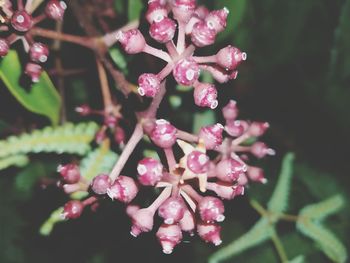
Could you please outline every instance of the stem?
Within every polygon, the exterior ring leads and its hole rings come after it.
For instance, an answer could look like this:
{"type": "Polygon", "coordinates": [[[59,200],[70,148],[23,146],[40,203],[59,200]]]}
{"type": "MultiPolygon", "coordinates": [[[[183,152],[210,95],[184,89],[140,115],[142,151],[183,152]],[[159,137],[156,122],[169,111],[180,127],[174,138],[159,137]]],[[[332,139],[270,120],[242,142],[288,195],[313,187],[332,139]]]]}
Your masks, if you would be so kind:
{"type": "Polygon", "coordinates": [[[92,204],[96,202],[97,201],[97,197],[93,196],[92,196],[88,198],[83,201],[82,202],[84,206],[87,206],[92,204]]]}
{"type": "Polygon", "coordinates": [[[284,263],[288,262],[288,258],[286,252],[280,239],[276,233],[277,232],[274,232],[271,237],[271,241],[272,240],[274,245],[281,260],[284,263]]]}
{"type": "Polygon", "coordinates": [[[153,47],[146,44],[143,50],[143,52],[154,56],[159,58],[169,63],[169,62],[173,61],[172,60],[168,53],[164,52],[163,50],[157,49],[153,47]]]}
{"type": "Polygon", "coordinates": [[[170,172],[174,170],[176,166],[176,161],[174,156],[173,149],[171,148],[168,148],[164,149],[164,152],[167,160],[169,171],[170,172]]]}
{"type": "Polygon", "coordinates": [[[121,171],[124,167],[127,161],[137,145],[142,138],[143,136],[143,131],[142,126],[139,122],[136,126],[134,131],[118,160],[109,176],[112,182],[114,182],[117,177],[119,176],[121,171]]]}
{"type": "Polygon", "coordinates": [[[23,0],[17,0],[17,9],[19,10],[23,10],[24,6],[23,4],[23,0]]]}
{"type": "Polygon", "coordinates": [[[182,188],[181,189],[192,198],[198,203],[202,198],[202,196],[197,193],[192,187],[193,186],[188,185],[184,185],[180,187],[182,188]]]}
{"type": "Polygon", "coordinates": [[[92,38],[77,36],[58,32],[50,30],[37,27],[30,29],[30,33],[33,35],[40,36],[46,38],[59,40],[76,44],[89,48],[94,50],[96,46],[93,41],[92,38]]]}
{"type": "Polygon", "coordinates": [[[120,28],[112,32],[108,33],[101,37],[106,46],[109,47],[113,46],[118,41],[116,36],[118,35],[119,31],[126,31],[137,28],[139,25],[139,20],[135,20],[133,21],[132,21],[120,28]]]}
{"type": "Polygon", "coordinates": [[[182,54],[184,52],[185,48],[185,23],[184,23],[180,21],[178,22],[179,26],[178,33],[177,46],[177,50],[179,54],[182,54]]]}
{"type": "Polygon", "coordinates": [[[166,187],[153,203],[148,207],[151,211],[155,212],[160,205],[169,197],[171,193],[172,187],[170,186],[171,187],[166,187]]]}
{"type": "Polygon", "coordinates": [[[177,57],[179,55],[176,49],[176,47],[172,39],[171,41],[169,41],[165,44],[168,51],[169,55],[173,58],[177,57]]]}
{"type": "Polygon", "coordinates": [[[97,67],[100,80],[100,85],[103,97],[104,107],[105,111],[108,112],[113,106],[109,87],[106,72],[103,66],[100,61],[96,58],[97,67]]]}
{"type": "Polygon", "coordinates": [[[198,63],[216,63],[217,59],[216,60],[216,55],[212,55],[210,56],[200,56],[202,57],[196,56],[191,57],[198,63]]]}
{"type": "Polygon", "coordinates": [[[293,222],[297,222],[300,218],[299,216],[295,215],[283,214],[279,214],[279,218],[286,221],[293,222]]]}
{"type": "Polygon", "coordinates": [[[154,98],[151,103],[149,107],[145,112],[141,113],[142,117],[145,118],[152,119],[156,117],[156,114],[162,100],[166,92],[166,90],[165,86],[166,82],[164,81],[163,81],[160,86],[160,89],[158,93],[154,98]]]}
{"type": "Polygon", "coordinates": [[[232,141],[232,146],[234,146],[238,145],[242,143],[251,137],[252,136],[248,133],[244,133],[244,134],[237,138],[232,141]]]}
{"type": "Polygon", "coordinates": [[[33,19],[33,25],[35,25],[39,23],[45,19],[47,18],[46,14],[44,13],[38,16],[33,19]]]}
{"type": "Polygon", "coordinates": [[[178,138],[185,141],[192,142],[196,142],[194,143],[198,142],[198,136],[195,135],[178,129],[177,132],[177,138],[178,138]]]}
{"type": "Polygon", "coordinates": [[[173,69],[174,65],[173,63],[168,63],[157,75],[157,76],[160,80],[164,80],[166,77],[167,76],[168,76],[173,69]]]}
{"type": "Polygon", "coordinates": [[[267,216],[268,212],[267,210],[260,205],[257,201],[253,200],[251,200],[250,203],[253,208],[262,216],[267,216]]]}
{"type": "Polygon", "coordinates": [[[27,0],[25,7],[25,10],[30,14],[32,14],[39,6],[44,0],[27,0]]]}

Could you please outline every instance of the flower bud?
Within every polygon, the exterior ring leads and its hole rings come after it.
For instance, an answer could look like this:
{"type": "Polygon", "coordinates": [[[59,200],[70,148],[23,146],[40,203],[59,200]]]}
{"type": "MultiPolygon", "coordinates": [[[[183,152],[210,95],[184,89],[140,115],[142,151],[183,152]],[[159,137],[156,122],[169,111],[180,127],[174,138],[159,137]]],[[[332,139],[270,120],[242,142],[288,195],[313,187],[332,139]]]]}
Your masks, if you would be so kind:
{"type": "Polygon", "coordinates": [[[196,1],[194,0],[171,0],[172,11],[175,19],[179,21],[180,22],[187,23],[194,12],[196,7],[196,1]]]}
{"type": "Polygon", "coordinates": [[[194,26],[196,24],[199,22],[201,22],[201,18],[197,17],[199,16],[193,15],[190,19],[186,25],[185,30],[186,35],[187,35],[191,34],[194,26]]]}
{"type": "Polygon", "coordinates": [[[209,108],[214,109],[218,106],[217,95],[217,91],[214,85],[213,84],[205,83],[201,83],[197,85],[196,84],[194,91],[194,100],[196,105],[202,107],[211,107],[209,108]]]}
{"type": "Polygon", "coordinates": [[[229,13],[229,11],[227,8],[223,8],[223,9],[212,11],[205,17],[205,21],[209,27],[215,30],[217,34],[218,33],[221,32],[225,29],[227,20],[227,17],[229,13]]]}
{"type": "Polygon", "coordinates": [[[216,172],[217,178],[225,182],[233,182],[237,180],[240,174],[244,173],[245,172],[247,168],[245,164],[240,161],[237,160],[232,158],[227,158],[229,159],[224,159],[219,162],[216,167],[216,172]]]}
{"type": "Polygon", "coordinates": [[[216,31],[208,26],[206,22],[202,21],[200,21],[194,25],[191,34],[191,39],[193,43],[194,44],[198,47],[202,47],[210,45],[214,43],[215,41],[216,35],[216,31]]]}
{"type": "Polygon", "coordinates": [[[125,133],[125,132],[122,128],[118,126],[119,127],[115,127],[114,138],[115,142],[120,145],[124,145],[126,136],[125,133]]]}
{"type": "Polygon", "coordinates": [[[33,27],[33,20],[30,14],[29,14],[24,10],[19,10],[14,13],[11,19],[11,24],[13,28],[17,31],[22,32],[26,32],[33,27]]]}
{"type": "Polygon", "coordinates": [[[205,6],[201,5],[202,6],[198,6],[195,11],[195,15],[197,15],[200,19],[204,19],[209,15],[209,11],[205,6]]]}
{"type": "Polygon", "coordinates": [[[103,195],[107,193],[107,191],[110,187],[111,186],[111,182],[110,177],[106,174],[102,174],[95,176],[91,184],[91,187],[92,191],[99,195],[103,195]]]}
{"type": "Polygon", "coordinates": [[[225,130],[230,136],[234,137],[238,137],[244,134],[247,130],[249,126],[249,125],[247,121],[237,120],[234,121],[230,121],[226,123],[225,130]]]}
{"type": "Polygon", "coordinates": [[[198,234],[205,242],[209,242],[214,244],[216,246],[220,245],[222,242],[220,235],[221,229],[221,227],[213,223],[209,223],[199,222],[197,225],[197,230],[198,234]]]}
{"type": "Polygon", "coordinates": [[[242,195],[244,191],[244,187],[240,185],[230,185],[226,183],[223,182],[217,183],[208,182],[207,185],[207,189],[212,191],[216,193],[218,196],[224,199],[230,200],[234,199],[237,195],[242,195]]]}
{"type": "Polygon", "coordinates": [[[173,224],[179,222],[183,217],[186,208],[184,203],[182,199],[179,197],[171,197],[164,201],[158,210],[158,215],[164,219],[164,223],[167,224],[173,224]]]}
{"type": "Polygon", "coordinates": [[[81,201],[73,200],[68,202],[64,205],[64,207],[62,215],[65,219],[74,219],[78,218],[82,214],[84,206],[81,201]]]}
{"type": "Polygon", "coordinates": [[[227,70],[232,70],[236,69],[241,62],[247,59],[247,55],[245,52],[241,52],[238,48],[230,46],[227,46],[219,51],[216,55],[217,64],[226,69],[227,70]]]}
{"type": "Polygon", "coordinates": [[[65,165],[59,165],[57,169],[57,172],[59,172],[62,178],[66,183],[70,184],[74,184],[80,181],[81,176],[79,166],[75,164],[67,164],[65,165]]]}
{"type": "Polygon", "coordinates": [[[187,159],[187,166],[193,173],[198,174],[206,173],[209,169],[210,161],[209,157],[204,153],[196,150],[188,154],[187,159]]]}
{"type": "Polygon", "coordinates": [[[224,205],[222,201],[218,198],[210,196],[205,196],[199,201],[198,206],[199,215],[204,222],[215,222],[213,221],[221,222],[226,218],[223,214],[225,209],[224,210],[224,205]]]}
{"type": "Polygon", "coordinates": [[[187,58],[179,61],[178,61],[173,70],[173,75],[178,84],[186,86],[191,86],[198,80],[200,72],[199,65],[191,58],[187,58]]]}
{"type": "Polygon", "coordinates": [[[133,204],[129,204],[126,208],[126,214],[130,217],[132,217],[133,214],[139,210],[140,210],[140,206],[133,204]]]}
{"type": "Polygon", "coordinates": [[[154,218],[153,220],[154,215],[154,211],[151,211],[153,210],[147,208],[143,208],[138,210],[133,213],[131,217],[132,219],[132,225],[130,233],[132,236],[137,237],[140,233],[144,232],[148,232],[152,230],[153,226],[154,218]]]}
{"type": "Polygon", "coordinates": [[[39,63],[43,63],[47,61],[49,53],[48,47],[45,44],[37,42],[31,46],[29,51],[30,59],[34,62],[39,63]]]}
{"type": "Polygon", "coordinates": [[[138,178],[139,182],[143,185],[149,185],[153,186],[162,179],[163,173],[163,166],[158,160],[151,158],[143,158],[138,164],[137,168],[138,174],[138,178]]]}
{"type": "Polygon", "coordinates": [[[34,63],[30,63],[30,62],[26,64],[25,70],[25,74],[29,77],[30,77],[32,82],[35,82],[33,83],[39,82],[40,77],[42,72],[42,67],[39,65],[34,63]]]}
{"type": "Polygon", "coordinates": [[[107,192],[108,196],[112,199],[116,199],[124,203],[128,203],[132,201],[136,196],[138,192],[138,188],[135,181],[131,178],[127,176],[119,176],[114,182],[107,190],[107,192]]]}
{"type": "Polygon", "coordinates": [[[138,92],[141,96],[152,97],[153,97],[159,92],[160,88],[160,81],[157,75],[149,73],[145,73],[139,76],[138,83],[139,87],[138,88],[138,92]]]}
{"type": "Polygon", "coordinates": [[[64,14],[67,7],[66,3],[64,1],[54,0],[50,0],[46,6],[45,11],[46,15],[50,18],[58,21],[62,21],[63,19],[64,14]]]}
{"type": "Polygon", "coordinates": [[[164,148],[169,148],[173,146],[175,144],[176,140],[176,135],[177,131],[176,128],[167,121],[163,119],[160,119],[156,120],[155,125],[150,135],[151,140],[159,147],[164,148]]]}
{"type": "Polygon", "coordinates": [[[220,123],[216,123],[218,124],[202,127],[199,133],[199,139],[200,139],[204,142],[206,149],[210,150],[214,149],[222,143],[223,139],[222,134],[224,128],[220,123]]]}
{"type": "Polygon", "coordinates": [[[268,147],[265,143],[261,142],[255,142],[251,147],[251,153],[255,156],[260,159],[261,158],[265,157],[267,155],[275,155],[275,151],[273,149],[269,148],[268,147]]]}
{"type": "Polygon", "coordinates": [[[129,54],[136,54],[142,52],[145,46],[146,46],[146,42],[141,32],[137,29],[132,29],[125,32],[120,31],[117,35],[117,39],[121,44],[125,52],[129,54]]]}
{"type": "Polygon", "coordinates": [[[248,129],[249,134],[254,137],[258,137],[263,135],[269,127],[269,123],[265,122],[255,122],[251,123],[248,129]]]}
{"type": "Polygon", "coordinates": [[[81,105],[75,108],[75,111],[78,113],[82,116],[89,116],[87,115],[91,114],[92,110],[91,109],[88,105],[84,104],[82,105],[81,105]]]}
{"type": "Polygon", "coordinates": [[[104,124],[110,128],[114,128],[117,124],[118,123],[118,119],[115,116],[111,115],[106,115],[104,118],[104,124]]]}
{"type": "Polygon", "coordinates": [[[174,247],[181,242],[182,238],[182,234],[181,229],[178,225],[168,225],[164,224],[162,225],[161,225],[156,234],[157,238],[161,245],[165,254],[171,254],[173,250],[174,247]]]}
{"type": "Polygon", "coordinates": [[[267,179],[265,178],[263,169],[259,168],[260,167],[249,166],[247,171],[247,175],[251,181],[259,182],[265,184],[267,181],[267,179]]]}
{"type": "Polygon", "coordinates": [[[236,119],[238,115],[239,112],[237,106],[237,102],[233,100],[230,100],[226,106],[222,108],[222,112],[223,116],[226,120],[227,121],[232,121],[236,119]]]}
{"type": "Polygon", "coordinates": [[[195,228],[195,220],[194,216],[190,211],[189,209],[185,209],[185,211],[183,217],[179,222],[179,226],[180,226],[182,231],[189,232],[191,236],[192,234],[193,236],[193,232],[195,228]]]}
{"type": "Polygon", "coordinates": [[[7,43],[6,39],[0,38],[0,57],[3,57],[7,55],[10,47],[8,41],[7,43]]]}
{"type": "Polygon", "coordinates": [[[148,8],[145,16],[146,16],[147,21],[151,24],[154,22],[158,22],[162,20],[168,16],[168,13],[165,5],[162,4],[158,1],[149,1],[148,4],[148,8]]]}
{"type": "Polygon", "coordinates": [[[173,39],[176,29],[176,24],[172,19],[168,18],[163,18],[161,21],[152,23],[149,30],[149,33],[152,38],[158,42],[163,43],[165,43],[173,39]]]}

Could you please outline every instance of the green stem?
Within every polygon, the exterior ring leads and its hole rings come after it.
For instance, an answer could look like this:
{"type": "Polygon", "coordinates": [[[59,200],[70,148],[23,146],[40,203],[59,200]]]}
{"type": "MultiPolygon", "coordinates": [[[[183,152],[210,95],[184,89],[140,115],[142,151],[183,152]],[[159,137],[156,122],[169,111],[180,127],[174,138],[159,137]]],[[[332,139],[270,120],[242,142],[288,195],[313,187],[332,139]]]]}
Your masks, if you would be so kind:
{"type": "Polygon", "coordinates": [[[276,233],[277,232],[274,232],[271,237],[271,241],[272,240],[275,247],[280,258],[282,263],[288,262],[288,258],[286,252],[280,239],[276,233]]]}

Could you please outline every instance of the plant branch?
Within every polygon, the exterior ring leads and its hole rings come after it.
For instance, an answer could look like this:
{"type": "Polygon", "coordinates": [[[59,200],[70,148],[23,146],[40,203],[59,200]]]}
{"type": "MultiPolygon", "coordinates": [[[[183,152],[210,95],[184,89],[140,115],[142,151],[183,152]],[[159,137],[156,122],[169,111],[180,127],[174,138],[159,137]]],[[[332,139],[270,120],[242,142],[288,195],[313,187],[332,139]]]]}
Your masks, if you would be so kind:
{"type": "Polygon", "coordinates": [[[110,109],[111,111],[113,105],[107,77],[106,72],[103,66],[99,60],[99,59],[96,58],[96,62],[99,76],[100,80],[100,86],[102,93],[104,105],[104,108],[106,112],[110,112],[110,109]]]}
{"type": "Polygon", "coordinates": [[[271,236],[271,240],[272,240],[275,247],[280,258],[282,263],[286,263],[288,262],[288,258],[286,252],[280,239],[276,233],[275,230],[274,232],[271,236]]]}

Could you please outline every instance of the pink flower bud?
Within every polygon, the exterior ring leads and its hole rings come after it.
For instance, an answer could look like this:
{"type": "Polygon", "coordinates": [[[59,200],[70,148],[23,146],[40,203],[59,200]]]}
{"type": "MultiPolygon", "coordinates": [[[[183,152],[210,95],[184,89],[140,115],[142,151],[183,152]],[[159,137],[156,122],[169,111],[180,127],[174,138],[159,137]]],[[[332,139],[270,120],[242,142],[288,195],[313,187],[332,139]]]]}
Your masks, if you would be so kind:
{"type": "Polygon", "coordinates": [[[101,144],[106,138],[106,133],[105,129],[101,129],[96,133],[95,137],[95,140],[97,144],[101,144]]]}
{"type": "Polygon", "coordinates": [[[229,159],[224,159],[219,162],[216,167],[216,172],[217,178],[225,182],[232,182],[237,180],[240,174],[244,173],[247,169],[246,165],[242,162],[238,160],[231,158],[227,158],[229,159]]]}
{"type": "Polygon", "coordinates": [[[11,19],[11,24],[13,28],[17,31],[22,32],[27,32],[33,25],[33,20],[30,14],[29,14],[24,10],[19,10],[14,13],[11,19]]]}
{"type": "Polygon", "coordinates": [[[190,19],[186,25],[185,29],[185,33],[188,35],[192,33],[193,28],[195,24],[202,21],[198,16],[194,15],[190,18],[190,19]]]}
{"type": "Polygon", "coordinates": [[[173,75],[176,81],[181,85],[187,86],[191,86],[198,80],[200,72],[199,65],[191,58],[186,58],[188,59],[183,59],[179,61],[178,61],[173,70],[173,75]]]}
{"type": "Polygon", "coordinates": [[[221,229],[221,227],[215,224],[211,223],[209,223],[199,222],[197,225],[197,230],[198,234],[205,242],[209,242],[214,244],[216,246],[220,245],[222,242],[220,235],[221,229]]]}
{"type": "Polygon", "coordinates": [[[169,148],[173,146],[171,145],[174,145],[176,141],[176,135],[177,131],[176,128],[167,121],[163,119],[160,119],[156,120],[155,125],[150,135],[151,140],[159,147],[164,148],[169,148]]]}
{"type": "Polygon", "coordinates": [[[57,172],[59,172],[62,178],[66,183],[70,184],[74,184],[80,181],[81,176],[79,166],[78,166],[75,164],[68,164],[64,165],[59,165],[57,169],[57,172]]]}
{"type": "Polygon", "coordinates": [[[30,59],[34,62],[39,63],[43,63],[47,61],[49,52],[48,48],[45,44],[37,42],[31,46],[29,51],[30,59]]]}
{"type": "Polygon", "coordinates": [[[219,65],[227,70],[232,70],[236,69],[241,62],[247,59],[247,55],[245,52],[241,52],[238,48],[230,46],[227,46],[219,51],[216,56],[217,62],[218,66],[219,65]]]}
{"type": "Polygon", "coordinates": [[[64,207],[62,215],[65,219],[74,219],[78,218],[82,214],[84,206],[81,201],[73,200],[68,202],[64,205],[64,207]]]}
{"type": "Polygon", "coordinates": [[[251,147],[251,153],[258,158],[262,158],[266,156],[267,155],[274,155],[275,153],[275,151],[273,149],[269,148],[268,147],[265,143],[261,142],[255,142],[251,147]]]}
{"type": "Polygon", "coordinates": [[[162,4],[158,1],[149,1],[148,4],[148,8],[145,16],[147,20],[150,24],[154,22],[158,22],[167,17],[168,15],[168,13],[165,5],[162,4]]]}
{"type": "Polygon", "coordinates": [[[82,116],[89,116],[87,115],[91,114],[91,109],[88,105],[84,104],[82,105],[81,105],[75,108],[75,111],[78,113],[82,116]]]}
{"type": "Polygon", "coordinates": [[[198,174],[206,173],[209,169],[210,161],[209,157],[204,153],[196,150],[194,151],[192,151],[187,157],[187,166],[193,173],[198,174]]]}
{"type": "Polygon", "coordinates": [[[103,195],[107,193],[107,191],[110,187],[111,186],[111,182],[110,177],[106,174],[102,174],[95,176],[91,184],[91,187],[92,191],[99,195],[103,195]]]}
{"type": "Polygon", "coordinates": [[[209,11],[206,7],[202,5],[203,6],[198,6],[195,11],[195,15],[197,15],[200,19],[204,19],[209,15],[209,11]]]}
{"type": "Polygon", "coordinates": [[[126,214],[130,217],[132,217],[133,214],[139,210],[140,210],[140,206],[133,204],[129,204],[126,208],[126,214]]]}
{"type": "Polygon", "coordinates": [[[234,199],[237,195],[242,195],[244,191],[242,190],[244,190],[243,186],[239,185],[230,185],[226,183],[222,182],[215,183],[209,182],[208,181],[207,188],[207,189],[212,191],[216,193],[218,196],[224,199],[230,200],[234,199]]]}
{"type": "Polygon", "coordinates": [[[138,86],[139,84],[138,93],[142,96],[153,97],[159,92],[160,88],[160,81],[157,75],[149,73],[145,73],[141,75],[140,76],[138,80],[138,86]]]}
{"type": "Polygon", "coordinates": [[[119,127],[115,127],[114,138],[116,143],[120,145],[123,145],[125,143],[125,139],[126,137],[125,132],[122,128],[118,126],[119,127]]]}
{"type": "Polygon", "coordinates": [[[193,232],[195,228],[195,220],[194,215],[188,210],[190,209],[186,209],[184,213],[184,214],[183,218],[179,221],[179,225],[180,225],[182,231],[189,232],[191,236],[192,234],[193,236],[193,232]]]}
{"type": "Polygon", "coordinates": [[[158,210],[158,215],[164,219],[164,223],[167,224],[173,224],[179,222],[183,217],[186,208],[184,203],[182,199],[179,197],[171,197],[164,201],[158,210]]]}
{"type": "Polygon", "coordinates": [[[267,182],[267,179],[265,178],[263,169],[259,168],[260,167],[249,166],[247,172],[247,176],[248,176],[250,180],[257,182],[263,183],[263,184],[267,182]]]}
{"type": "Polygon", "coordinates": [[[138,164],[137,168],[138,174],[138,178],[139,182],[143,185],[149,185],[153,186],[162,179],[163,173],[163,165],[157,160],[150,158],[143,158],[138,164]]]}
{"type": "Polygon", "coordinates": [[[67,7],[66,3],[64,1],[54,0],[50,0],[46,6],[45,11],[46,15],[50,18],[55,20],[62,21],[63,19],[64,14],[67,7]]]}
{"type": "Polygon", "coordinates": [[[121,44],[125,52],[129,54],[134,54],[142,52],[145,46],[146,46],[146,42],[141,32],[137,29],[132,29],[125,32],[120,31],[117,35],[117,39],[121,44]]]}
{"type": "Polygon", "coordinates": [[[199,201],[198,206],[199,215],[204,222],[215,222],[213,221],[221,222],[226,218],[223,214],[225,209],[224,210],[224,205],[222,201],[218,198],[210,196],[205,196],[199,201]]]}
{"type": "Polygon", "coordinates": [[[216,123],[218,124],[202,127],[199,133],[199,139],[200,139],[204,142],[206,149],[210,150],[214,149],[222,143],[223,139],[222,134],[224,128],[220,123],[216,123]]]}
{"type": "Polygon", "coordinates": [[[225,29],[226,25],[227,17],[229,13],[229,11],[227,8],[223,8],[223,9],[212,11],[206,16],[205,20],[208,26],[216,31],[216,33],[222,32],[225,29]]]}
{"type": "Polygon", "coordinates": [[[206,22],[202,21],[200,21],[194,25],[191,34],[191,39],[193,43],[194,44],[199,47],[202,47],[210,45],[214,43],[215,41],[216,35],[216,31],[208,26],[206,22]]]}
{"type": "Polygon", "coordinates": [[[126,176],[119,176],[114,182],[107,190],[107,192],[108,196],[112,199],[116,199],[124,203],[128,203],[132,201],[136,196],[138,192],[138,186],[137,186],[135,181],[131,178],[126,176]]]}
{"type": "Polygon", "coordinates": [[[114,128],[117,124],[118,123],[118,119],[114,116],[112,115],[108,115],[106,116],[105,116],[104,120],[104,124],[110,128],[114,128]]]}
{"type": "Polygon", "coordinates": [[[209,165],[209,169],[207,173],[207,177],[210,178],[215,178],[216,176],[216,164],[212,161],[210,161],[209,165]]]}
{"type": "Polygon", "coordinates": [[[234,137],[238,137],[245,133],[247,130],[249,126],[248,122],[240,120],[237,120],[233,121],[229,121],[226,123],[225,130],[230,136],[234,137]]]}
{"type": "Polygon", "coordinates": [[[181,242],[182,238],[182,233],[180,227],[177,225],[168,225],[162,224],[164,225],[161,225],[156,234],[157,238],[161,245],[165,254],[171,254],[173,250],[174,247],[181,242]]]}
{"type": "Polygon", "coordinates": [[[7,55],[10,47],[9,46],[8,41],[7,43],[6,39],[0,38],[0,57],[3,57],[7,55]]]}
{"type": "Polygon", "coordinates": [[[269,123],[265,122],[253,122],[248,129],[249,134],[254,137],[258,137],[263,135],[269,127],[269,123]]]}
{"type": "Polygon", "coordinates": [[[196,7],[196,1],[194,0],[171,0],[172,11],[175,19],[181,22],[186,23],[187,23],[194,12],[196,7]]]}
{"type": "Polygon", "coordinates": [[[199,83],[199,84],[195,86],[194,93],[194,100],[196,105],[202,107],[211,107],[209,108],[214,109],[218,106],[217,95],[217,91],[214,85],[213,84],[205,83],[199,83]]]}
{"type": "Polygon", "coordinates": [[[153,226],[154,218],[153,220],[154,215],[154,211],[151,211],[153,210],[147,208],[143,208],[138,210],[132,214],[131,219],[132,217],[132,225],[130,233],[132,236],[137,237],[140,233],[144,232],[148,232],[152,230],[153,226]]]}
{"type": "Polygon", "coordinates": [[[222,108],[222,112],[223,116],[226,120],[227,121],[232,121],[236,119],[238,115],[239,112],[237,106],[237,102],[233,100],[230,100],[226,106],[222,108]]]}
{"type": "Polygon", "coordinates": [[[155,40],[161,43],[165,43],[173,39],[176,29],[176,24],[172,19],[168,18],[163,18],[161,21],[157,22],[153,22],[150,27],[149,32],[150,36],[155,40]]]}
{"type": "Polygon", "coordinates": [[[248,176],[247,178],[246,174],[240,174],[238,179],[237,180],[238,185],[244,186],[248,184],[248,176]]]}
{"type": "Polygon", "coordinates": [[[32,82],[37,83],[35,82],[39,82],[40,76],[42,72],[42,67],[39,65],[34,63],[30,63],[30,62],[26,64],[25,70],[25,74],[31,78],[32,82]]]}

